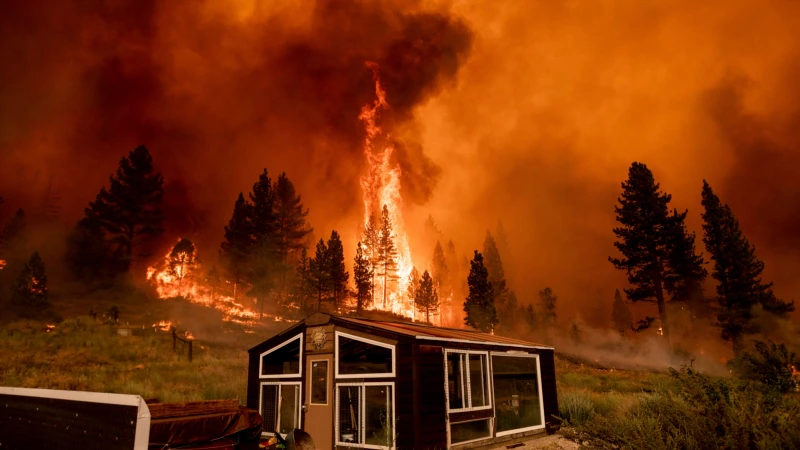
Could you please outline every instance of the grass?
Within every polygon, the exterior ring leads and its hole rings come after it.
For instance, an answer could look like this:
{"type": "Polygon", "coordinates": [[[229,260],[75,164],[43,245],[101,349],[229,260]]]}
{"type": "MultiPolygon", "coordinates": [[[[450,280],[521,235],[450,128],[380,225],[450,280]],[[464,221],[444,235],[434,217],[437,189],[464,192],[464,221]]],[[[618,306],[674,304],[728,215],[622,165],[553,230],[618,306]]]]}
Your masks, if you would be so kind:
{"type": "Polygon", "coordinates": [[[173,352],[171,333],[147,330],[144,336],[117,336],[113,327],[99,324],[87,316],[65,320],[50,332],[43,331],[44,324],[33,322],[15,322],[0,329],[0,385],[11,386],[137,394],[147,398],[157,398],[162,401],[184,401],[229,398],[237,398],[243,403],[245,399],[247,364],[246,346],[235,350],[227,346],[212,346],[196,340],[193,350],[193,362],[188,362],[185,354],[173,352]]]}
{"type": "Polygon", "coordinates": [[[800,448],[800,399],[797,393],[779,394],[767,386],[734,378],[723,378],[706,376],[688,368],[667,373],[599,369],[563,360],[557,360],[557,376],[560,412],[563,420],[561,434],[590,448],[613,449],[705,449],[709,448],[744,449],[800,448]]]}

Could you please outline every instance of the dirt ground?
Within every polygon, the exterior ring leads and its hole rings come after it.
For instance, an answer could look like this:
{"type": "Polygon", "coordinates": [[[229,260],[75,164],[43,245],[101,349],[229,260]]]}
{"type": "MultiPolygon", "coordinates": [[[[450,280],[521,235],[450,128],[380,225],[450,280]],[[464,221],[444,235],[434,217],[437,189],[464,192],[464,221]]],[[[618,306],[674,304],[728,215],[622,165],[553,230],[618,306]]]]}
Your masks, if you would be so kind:
{"type": "Polygon", "coordinates": [[[505,449],[513,446],[513,450],[528,450],[532,449],[547,450],[575,450],[579,448],[578,444],[563,437],[557,434],[547,436],[534,438],[528,441],[516,444],[507,444],[491,447],[491,450],[505,449]]]}

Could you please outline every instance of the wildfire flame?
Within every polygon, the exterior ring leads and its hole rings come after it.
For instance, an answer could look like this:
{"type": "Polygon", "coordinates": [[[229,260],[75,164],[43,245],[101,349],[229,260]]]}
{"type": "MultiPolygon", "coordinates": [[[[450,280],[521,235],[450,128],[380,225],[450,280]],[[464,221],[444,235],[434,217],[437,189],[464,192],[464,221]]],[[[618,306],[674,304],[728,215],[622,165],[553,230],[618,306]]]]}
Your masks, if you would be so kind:
{"type": "Polygon", "coordinates": [[[386,304],[377,296],[384,291],[383,278],[376,276],[374,290],[376,294],[372,307],[413,318],[414,314],[413,304],[405,295],[413,266],[412,259],[401,211],[402,202],[400,177],[402,169],[391,159],[394,148],[388,143],[382,148],[376,148],[375,139],[383,134],[389,143],[389,134],[385,133],[377,123],[380,111],[391,108],[386,100],[386,92],[381,86],[377,64],[368,61],[367,65],[373,72],[376,99],[372,103],[363,106],[358,118],[364,122],[366,134],[363,151],[367,161],[368,173],[360,179],[363,192],[364,214],[364,225],[368,224],[370,216],[380,211],[386,205],[394,232],[394,243],[397,249],[397,282],[389,282],[387,287],[386,304]]]}
{"type": "MultiPolygon", "coordinates": [[[[190,265],[171,267],[171,262],[175,260],[171,250],[165,256],[161,263],[147,268],[147,280],[153,284],[158,294],[159,298],[164,299],[182,297],[193,303],[217,309],[224,313],[223,320],[246,325],[253,324],[258,315],[237,302],[233,298],[215,290],[200,281],[198,275],[202,266],[196,262],[190,265]]],[[[194,260],[193,254],[191,258],[185,258],[194,260]]]]}
{"type": "Polygon", "coordinates": [[[0,260],[0,270],[3,270],[6,265],[7,264],[5,260],[0,260]]]}
{"type": "Polygon", "coordinates": [[[157,328],[162,331],[170,331],[173,327],[173,323],[170,321],[166,321],[162,320],[162,321],[157,322],[152,325],[153,328],[157,328]]]}

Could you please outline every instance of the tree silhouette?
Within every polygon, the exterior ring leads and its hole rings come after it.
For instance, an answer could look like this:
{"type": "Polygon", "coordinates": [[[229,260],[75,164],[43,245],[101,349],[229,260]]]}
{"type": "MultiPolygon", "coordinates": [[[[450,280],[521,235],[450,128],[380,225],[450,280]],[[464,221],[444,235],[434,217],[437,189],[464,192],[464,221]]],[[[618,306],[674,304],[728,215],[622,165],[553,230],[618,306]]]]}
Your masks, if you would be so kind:
{"type": "Polygon", "coordinates": [[[450,292],[450,276],[444,250],[439,240],[437,240],[434,249],[431,267],[431,275],[434,281],[434,285],[437,289],[438,292],[443,293],[446,297],[450,292]]]}
{"type": "Polygon", "coordinates": [[[277,225],[276,234],[276,252],[281,263],[280,270],[280,277],[281,291],[285,292],[287,282],[286,278],[291,266],[292,256],[305,247],[305,240],[313,230],[308,225],[306,221],[308,210],[303,208],[301,197],[297,194],[293,184],[288,178],[285,173],[281,173],[276,181],[274,186],[275,200],[274,205],[277,225]]]}
{"type": "Polygon", "coordinates": [[[408,297],[411,303],[415,302],[416,300],[417,291],[419,287],[420,277],[420,272],[413,266],[408,278],[408,285],[407,289],[408,297]]]}
{"type": "Polygon", "coordinates": [[[198,263],[196,256],[196,249],[192,241],[186,238],[182,238],[173,247],[168,255],[167,268],[167,273],[178,281],[179,291],[182,286],[183,280],[197,267],[198,263]]]}
{"type": "Polygon", "coordinates": [[[45,266],[38,252],[34,252],[27,263],[23,267],[13,287],[11,302],[13,310],[21,317],[26,318],[32,318],[41,317],[49,308],[47,281],[45,266]]]}
{"type": "MultiPolygon", "coordinates": [[[[86,216],[98,220],[107,240],[121,248],[122,266],[125,270],[129,270],[134,260],[134,248],[141,245],[145,240],[153,238],[161,234],[163,230],[162,225],[164,219],[161,209],[163,193],[163,178],[160,173],[155,172],[151,155],[145,146],[139,146],[122,159],[115,174],[111,176],[109,188],[102,188],[95,199],[85,211],[86,216]]],[[[143,251],[138,256],[148,256],[143,251]]]]}
{"type": "Polygon", "coordinates": [[[309,312],[309,300],[315,290],[314,282],[313,282],[311,270],[311,260],[308,256],[306,248],[302,248],[300,257],[296,268],[297,276],[294,290],[299,309],[303,312],[309,312]]]}
{"type": "Polygon", "coordinates": [[[469,294],[464,304],[465,318],[465,324],[473,327],[484,332],[492,331],[497,322],[496,310],[493,302],[494,298],[493,289],[488,277],[488,272],[484,264],[483,256],[476,249],[473,260],[469,262],[471,267],[468,279],[469,294]]]}
{"type": "Polygon", "coordinates": [[[364,235],[362,241],[364,248],[365,255],[369,260],[372,271],[372,276],[370,292],[370,301],[373,305],[375,301],[375,295],[374,288],[375,284],[376,268],[379,268],[380,264],[380,253],[379,249],[380,243],[380,230],[375,217],[374,214],[371,214],[365,226],[364,235]]]}
{"type": "Polygon", "coordinates": [[[617,331],[623,336],[627,330],[631,329],[633,321],[632,320],[632,316],[630,310],[621,295],[619,289],[615,289],[615,295],[612,307],[612,316],[611,318],[612,328],[617,331]]]}
{"type": "Polygon", "coordinates": [[[703,214],[704,243],[714,262],[712,276],[718,282],[716,290],[718,302],[721,309],[718,316],[723,338],[732,342],[734,352],[738,357],[742,352],[744,335],[759,332],[752,320],[752,307],[757,304],[761,304],[764,310],[782,316],[794,310],[794,302],[785,302],[777,299],[772,290],[772,283],[763,283],[761,276],[765,264],[757,258],[754,248],[743,234],[736,219],[728,205],[722,203],[705,179],[702,194],[702,204],[705,210],[703,214]]]}
{"type": "Polygon", "coordinates": [[[431,276],[427,270],[422,273],[422,275],[415,293],[415,309],[425,316],[427,323],[430,323],[430,315],[437,312],[439,307],[439,301],[438,294],[431,276]]]}
{"type": "Polygon", "coordinates": [[[673,223],[669,240],[670,250],[666,266],[668,270],[664,283],[667,290],[671,295],[671,302],[686,302],[692,321],[699,316],[705,316],[710,307],[705,300],[702,286],[707,276],[702,255],[697,255],[695,249],[695,232],[689,233],[684,223],[686,212],[681,213],[674,209],[670,219],[673,223]]]}
{"type": "Polygon", "coordinates": [[[619,240],[613,244],[623,254],[622,258],[608,258],[617,269],[626,271],[629,281],[634,287],[624,290],[631,301],[653,301],[657,303],[665,340],[669,343],[669,327],[664,292],[665,278],[668,274],[667,266],[670,255],[670,241],[676,221],[668,216],[668,205],[671,199],[670,195],[659,191],[659,184],[655,182],[651,171],[642,163],[634,162],[629,169],[628,178],[622,185],[622,195],[618,200],[620,206],[615,206],[616,219],[620,226],[612,230],[619,240]]]}
{"type": "Polygon", "coordinates": [[[383,307],[386,308],[387,292],[388,282],[398,280],[396,272],[397,268],[397,250],[395,246],[392,225],[389,215],[388,207],[385,204],[382,211],[379,238],[378,256],[379,266],[381,271],[379,275],[383,277],[383,307]]]}
{"type": "Polygon", "coordinates": [[[346,271],[343,244],[337,231],[333,230],[327,244],[328,261],[329,267],[328,271],[334,309],[338,310],[340,302],[347,295],[347,285],[349,278],[349,273],[346,271]]]}
{"type": "Polygon", "coordinates": [[[550,287],[546,287],[539,292],[540,318],[540,323],[546,328],[551,328],[555,325],[557,316],[556,309],[558,297],[555,295],[550,287]]]}
{"type": "Polygon", "coordinates": [[[254,242],[250,212],[251,206],[245,199],[241,192],[235,202],[233,213],[228,225],[224,227],[224,239],[220,247],[221,262],[231,277],[234,285],[234,300],[236,300],[239,287],[244,280],[248,269],[248,261],[254,242]]]}
{"type": "Polygon", "coordinates": [[[94,281],[107,286],[116,275],[125,271],[123,251],[120,247],[113,247],[107,242],[101,222],[93,216],[86,216],[79,221],[68,236],[65,260],[73,276],[79,280],[86,281],[94,281]]]}
{"type": "Polygon", "coordinates": [[[310,279],[312,284],[317,292],[317,311],[321,311],[321,307],[323,300],[327,301],[329,288],[331,281],[330,271],[329,252],[324,240],[320,239],[317,243],[315,257],[309,261],[309,265],[310,279]]]}
{"type": "Polygon", "coordinates": [[[357,314],[361,314],[372,290],[373,274],[373,270],[370,261],[365,252],[364,247],[361,242],[358,242],[353,268],[353,276],[356,289],[356,310],[357,314]]]}

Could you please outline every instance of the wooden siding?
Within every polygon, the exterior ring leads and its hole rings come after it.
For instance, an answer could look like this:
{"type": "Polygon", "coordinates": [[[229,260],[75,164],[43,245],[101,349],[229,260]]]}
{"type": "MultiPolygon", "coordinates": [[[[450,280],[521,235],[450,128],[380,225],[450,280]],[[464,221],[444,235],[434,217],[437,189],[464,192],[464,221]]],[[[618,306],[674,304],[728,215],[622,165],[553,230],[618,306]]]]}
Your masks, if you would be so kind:
{"type": "Polygon", "coordinates": [[[560,415],[558,405],[554,359],[554,352],[550,350],[539,352],[542,388],[546,428],[549,433],[555,432],[553,425],[557,424],[561,421],[552,417],[560,415]]]}

